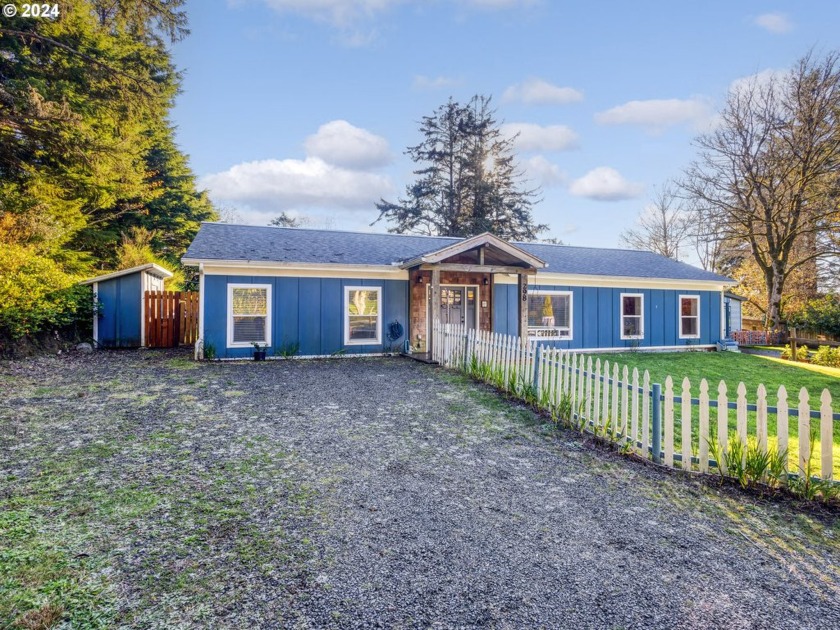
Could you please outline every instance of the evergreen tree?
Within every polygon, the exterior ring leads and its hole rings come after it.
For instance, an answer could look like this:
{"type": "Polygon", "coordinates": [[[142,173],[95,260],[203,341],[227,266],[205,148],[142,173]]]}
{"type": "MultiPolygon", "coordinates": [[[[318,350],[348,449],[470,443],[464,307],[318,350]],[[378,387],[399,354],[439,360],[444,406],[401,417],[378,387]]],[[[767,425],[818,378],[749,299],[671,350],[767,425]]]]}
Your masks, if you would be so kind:
{"type": "Polygon", "coordinates": [[[432,114],[423,118],[419,126],[423,141],[405,151],[419,166],[414,172],[418,179],[406,187],[406,196],[395,203],[382,199],[377,205],[380,214],[377,220],[385,219],[395,224],[388,230],[397,233],[419,233],[450,236],[470,236],[487,231],[506,239],[532,240],[548,227],[534,223],[531,211],[539,190],[522,188],[522,174],[517,165],[513,152],[514,139],[503,136],[489,97],[476,95],[465,106],[451,99],[432,114]]]}
{"type": "Polygon", "coordinates": [[[59,290],[33,298],[22,279],[54,289],[71,288],[75,281],[95,268],[114,268],[122,236],[138,226],[154,232],[153,251],[174,263],[198,227],[200,220],[214,216],[205,195],[195,191],[194,179],[166,121],[180,80],[171,62],[168,45],[187,34],[183,0],[66,0],[60,4],[60,15],[52,19],[4,18],[0,26],[0,249],[5,248],[9,264],[8,282],[0,285],[0,337],[17,336],[67,322],[74,305],[59,290]]]}

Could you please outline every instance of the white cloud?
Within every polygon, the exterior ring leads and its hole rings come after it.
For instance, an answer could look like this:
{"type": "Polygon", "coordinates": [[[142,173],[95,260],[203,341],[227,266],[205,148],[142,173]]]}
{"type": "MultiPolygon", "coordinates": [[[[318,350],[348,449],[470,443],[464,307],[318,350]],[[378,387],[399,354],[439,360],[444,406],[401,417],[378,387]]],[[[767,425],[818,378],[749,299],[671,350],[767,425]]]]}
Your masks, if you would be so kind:
{"type": "Polygon", "coordinates": [[[660,131],[667,127],[682,124],[691,124],[696,128],[701,128],[707,125],[713,114],[710,103],[703,99],[697,98],[690,99],[665,99],[635,100],[595,114],[595,121],[602,125],[639,125],[654,131],[660,131]]]}
{"type": "Polygon", "coordinates": [[[617,171],[610,167],[601,166],[591,170],[582,177],[572,182],[569,188],[570,194],[600,201],[615,201],[631,199],[640,196],[644,190],[644,186],[627,180],[617,171]]]}
{"type": "Polygon", "coordinates": [[[423,91],[430,91],[443,89],[459,85],[461,81],[455,78],[443,76],[431,77],[423,75],[415,75],[412,85],[413,89],[423,91]]]}
{"type": "Polygon", "coordinates": [[[366,169],[385,165],[391,162],[392,157],[387,140],[364,129],[355,126],[344,120],[334,120],[321,126],[316,133],[308,137],[304,144],[308,156],[319,158],[329,164],[356,169],[366,169]]]}
{"type": "Polygon", "coordinates": [[[511,8],[519,6],[527,6],[536,4],[539,0],[461,0],[466,4],[482,8],[497,9],[511,8]]]}
{"type": "Polygon", "coordinates": [[[550,187],[560,185],[566,182],[567,178],[566,174],[555,164],[551,162],[543,156],[539,155],[525,160],[522,165],[527,176],[541,186],[546,187],[550,187]]]}
{"type": "Polygon", "coordinates": [[[773,34],[783,34],[788,32],[793,29],[793,24],[789,17],[782,13],[772,12],[759,15],[754,20],[754,24],[773,34]]]}
{"type": "Polygon", "coordinates": [[[583,92],[570,87],[562,87],[554,85],[540,78],[530,78],[521,83],[510,86],[504,92],[502,98],[503,102],[520,102],[530,105],[557,105],[583,101],[583,92]]]}
{"type": "Polygon", "coordinates": [[[208,189],[212,198],[218,202],[244,204],[259,213],[273,216],[285,210],[294,210],[302,208],[372,209],[375,201],[392,193],[393,187],[389,179],[382,175],[363,171],[357,171],[330,164],[317,157],[308,157],[304,160],[289,159],[281,160],[271,159],[238,164],[225,171],[205,176],[200,180],[200,187],[208,189]]]}
{"type": "Polygon", "coordinates": [[[501,133],[510,139],[518,134],[515,141],[517,149],[521,151],[539,151],[543,152],[554,151],[565,151],[578,148],[579,144],[579,136],[570,128],[563,125],[553,125],[543,126],[531,123],[507,123],[501,126],[501,133]]]}
{"type": "MultiPolygon", "coordinates": [[[[291,13],[312,19],[330,23],[335,26],[344,28],[364,20],[369,20],[395,6],[399,4],[423,4],[418,0],[261,0],[269,7],[280,13],[291,13]]],[[[457,0],[457,3],[481,9],[507,9],[535,4],[538,0],[457,0]]],[[[240,4],[245,0],[227,0],[230,5],[240,4]]]]}
{"type": "Polygon", "coordinates": [[[789,70],[766,69],[754,74],[739,78],[732,81],[729,88],[731,92],[738,92],[754,86],[760,89],[767,89],[774,83],[783,83],[789,76],[789,70]]]}
{"type": "Polygon", "coordinates": [[[384,11],[402,0],[263,0],[269,7],[280,13],[293,13],[314,19],[326,21],[338,26],[346,26],[363,18],[369,18],[375,14],[384,11]]]}

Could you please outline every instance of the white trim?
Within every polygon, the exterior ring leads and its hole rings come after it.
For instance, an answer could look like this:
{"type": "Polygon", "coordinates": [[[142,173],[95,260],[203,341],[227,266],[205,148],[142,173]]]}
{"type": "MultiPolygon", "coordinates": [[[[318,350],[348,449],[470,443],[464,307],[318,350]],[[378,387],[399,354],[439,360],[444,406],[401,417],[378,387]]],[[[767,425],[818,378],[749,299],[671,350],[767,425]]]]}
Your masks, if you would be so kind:
{"type": "MultiPolygon", "coordinates": [[[[718,280],[698,280],[654,278],[642,278],[630,276],[616,276],[551,273],[538,271],[535,277],[531,280],[530,284],[564,286],[585,286],[611,288],[644,289],[648,288],[661,289],[711,291],[718,292],[737,283],[718,280]]],[[[495,274],[496,282],[500,284],[516,284],[516,276],[508,274],[495,274]]]]}
{"type": "MultiPolygon", "coordinates": [[[[639,293],[621,292],[619,299],[619,315],[620,337],[621,340],[643,340],[645,337],[645,324],[644,293],[639,293]],[[624,335],[624,326],[623,326],[625,314],[623,312],[623,301],[625,297],[639,297],[641,306],[640,321],[641,335],[624,335]]],[[[627,315],[627,317],[638,317],[635,315],[627,315]]]]}
{"type": "MultiPolygon", "coordinates": [[[[380,357],[392,357],[397,356],[401,353],[393,352],[340,353],[309,355],[277,356],[266,356],[265,361],[302,360],[344,359],[360,359],[380,357]]],[[[253,361],[253,359],[248,357],[219,357],[212,360],[221,362],[236,361],[253,361]]],[[[678,348],[685,348],[681,346],[678,348]]]]}
{"type": "Polygon", "coordinates": [[[198,338],[204,345],[204,316],[205,308],[204,304],[205,298],[205,291],[204,272],[203,265],[199,265],[199,320],[198,324],[199,328],[198,333],[198,338]]]}
{"type": "Polygon", "coordinates": [[[439,249],[416,257],[401,264],[403,268],[413,267],[422,263],[436,263],[458,254],[483,245],[491,245],[537,269],[548,267],[547,263],[538,257],[488,232],[486,232],[475,236],[463,239],[439,249]]]}
{"type": "Polygon", "coordinates": [[[101,282],[115,278],[143,271],[164,278],[171,278],[173,273],[154,263],[148,263],[146,264],[137,266],[127,269],[117,271],[102,275],[82,281],[80,284],[85,285],[101,282]]]}
{"type": "MultiPolygon", "coordinates": [[[[720,307],[720,336],[719,338],[723,340],[727,338],[726,331],[727,326],[726,315],[726,306],[725,301],[726,295],[726,291],[722,290],[721,292],[720,307]]],[[[730,303],[730,315],[731,313],[731,301],[730,303]]]]}
{"type": "MultiPolygon", "coordinates": [[[[275,277],[310,277],[408,280],[408,272],[398,266],[390,265],[365,265],[286,263],[265,261],[244,261],[181,259],[184,265],[203,265],[208,275],[263,275],[275,277]]],[[[720,291],[737,284],[731,281],[645,278],[629,276],[610,276],[552,273],[538,271],[531,284],[570,286],[584,286],[618,288],[649,288],[683,290],[720,291]]],[[[493,274],[495,284],[517,284],[516,276],[507,274],[493,274]]]]}
{"type": "Polygon", "coordinates": [[[99,328],[98,324],[99,316],[99,311],[98,304],[99,306],[98,293],[98,282],[92,283],[93,291],[93,302],[94,306],[93,321],[93,340],[97,346],[99,342],[99,328]]]}
{"type": "Polygon", "coordinates": [[[145,272],[141,272],[140,293],[140,302],[141,306],[140,311],[141,320],[140,325],[140,347],[146,347],[145,340],[145,293],[148,283],[147,273],[145,272]]]}
{"type": "Polygon", "coordinates": [[[205,263],[201,263],[207,275],[284,277],[301,278],[323,278],[387,280],[408,280],[408,271],[397,268],[385,267],[358,268],[351,266],[335,266],[327,268],[323,266],[316,268],[257,266],[244,266],[240,265],[226,266],[205,263]]]}
{"type": "Polygon", "coordinates": [[[701,336],[701,303],[700,296],[695,294],[680,294],[678,297],[677,312],[678,339],[699,339],[701,336]],[[693,317],[691,316],[682,316],[682,299],[691,299],[696,301],[697,307],[697,315],[695,317],[697,321],[697,335],[683,335],[682,330],[682,317],[693,317]]]}
{"type": "Polygon", "coordinates": [[[310,270],[331,271],[342,270],[363,272],[364,271],[378,271],[384,273],[397,274],[406,273],[397,266],[391,265],[361,264],[317,263],[285,262],[278,261],[250,260],[204,259],[198,259],[182,258],[181,263],[188,266],[203,265],[207,268],[223,267],[234,268],[248,268],[253,276],[253,268],[300,270],[310,270]]]}
{"type": "MultiPolygon", "coordinates": [[[[640,346],[631,350],[634,352],[642,353],[647,352],[689,352],[703,350],[717,349],[716,344],[696,345],[656,346],[640,346]]],[[[568,352],[589,354],[602,353],[617,353],[630,352],[631,348],[624,346],[619,347],[599,348],[571,348],[568,352]]]]}
{"type": "Polygon", "coordinates": [[[344,336],[344,345],[358,346],[367,345],[382,345],[382,323],[383,317],[382,286],[350,286],[348,285],[344,287],[343,314],[344,336]],[[351,340],[349,320],[350,316],[349,309],[349,296],[351,291],[375,291],[377,295],[377,335],[375,340],[351,340]]]}
{"type": "Polygon", "coordinates": [[[254,343],[264,344],[268,346],[272,345],[271,339],[272,333],[272,284],[249,284],[229,283],[227,286],[227,296],[226,315],[227,325],[226,348],[241,348],[252,347],[254,343]],[[248,289],[266,289],[266,310],[265,335],[266,339],[258,342],[233,342],[233,311],[232,307],[233,297],[233,290],[237,288],[248,289]]]}
{"type": "MultiPolygon", "coordinates": [[[[527,296],[530,300],[530,296],[542,296],[565,295],[569,297],[569,324],[568,328],[569,332],[569,337],[544,337],[528,335],[529,340],[533,340],[550,342],[559,341],[572,341],[574,338],[574,296],[573,291],[567,290],[548,290],[537,289],[529,291],[527,296]]],[[[550,328],[559,329],[564,328],[559,326],[549,327],[532,327],[528,326],[529,332],[531,328],[542,329],[550,328]]]]}

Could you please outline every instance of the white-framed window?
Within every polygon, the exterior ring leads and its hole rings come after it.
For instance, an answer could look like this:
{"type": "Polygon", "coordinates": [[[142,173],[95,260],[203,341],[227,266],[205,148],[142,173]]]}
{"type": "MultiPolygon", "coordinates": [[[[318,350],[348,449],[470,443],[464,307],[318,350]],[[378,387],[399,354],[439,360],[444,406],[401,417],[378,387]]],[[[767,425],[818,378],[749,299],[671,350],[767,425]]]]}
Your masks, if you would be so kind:
{"type": "Polygon", "coordinates": [[[360,286],[345,286],[344,291],[344,345],[374,345],[381,344],[382,334],[382,287],[360,286]]]}
{"type": "Polygon", "coordinates": [[[528,336],[532,338],[543,339],[571,340],[573,336],[573,295],[571,291],[534,290],[528,294],[528,336]]]}
{"type": "Polygon", "coordinates": [[[261,345],[271,345],[271,284],[228,284],[227,313],[227,347],[247,347],[257,343],[261,345]]]}
{"type": "Polygon", "coordinates": [[[628,293],[620,293],[621,322],[620,337],[623,340],[644,338],[644,294],[628,293]]]}
{"type": "Polygon", "coordinates": [[[679,295],[679,311],[678,315],[679,339],[696,339],[700,337],[700,314],[699,307],[700,299],[698,295],[679,295]]]}

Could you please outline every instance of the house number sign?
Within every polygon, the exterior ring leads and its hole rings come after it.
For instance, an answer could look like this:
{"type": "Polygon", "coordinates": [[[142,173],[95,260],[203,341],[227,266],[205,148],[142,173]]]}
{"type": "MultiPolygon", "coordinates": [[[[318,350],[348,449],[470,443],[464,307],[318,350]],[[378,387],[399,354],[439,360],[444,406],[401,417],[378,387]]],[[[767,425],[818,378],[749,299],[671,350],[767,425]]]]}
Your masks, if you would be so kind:
{"type": "Polygon", "coordinates": [[[522,302],[527,302],[528,296],[528,289],[526,284],[522,284],[521,287],[521,298],[522,302]]]}

